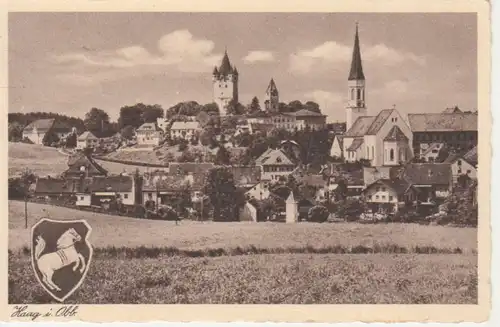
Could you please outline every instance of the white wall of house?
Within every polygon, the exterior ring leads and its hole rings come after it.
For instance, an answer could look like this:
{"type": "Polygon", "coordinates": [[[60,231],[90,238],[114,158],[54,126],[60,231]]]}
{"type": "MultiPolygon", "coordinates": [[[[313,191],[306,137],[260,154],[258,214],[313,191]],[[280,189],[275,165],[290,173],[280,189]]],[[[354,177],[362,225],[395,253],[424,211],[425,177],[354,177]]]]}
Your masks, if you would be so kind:
{"type": "Polygon", "coordinates": [[[266,180],[275,181],[279,180],[281,176],[287,177],[287,176],[291,174],[295,167],[294,166],[278,165],[262,165],[261,168],[261,180],[266,180]]]}
{"type": "Polygon", "coordinates": [[[137,131],[137,144],[144,145],[159,145],[159,144],[161,140],[161,132],[159,131],[137,131]]]}
{"type": "Polygon", "coordinates": [[[249,190],[245,193],[250,197],[248,198],[254,198],[258,200],[263,200],[269,198],[270,194],[269,188],[268,187],[266,183],[262,182],[255,185],[249,190]]]}
{"type": "Polygon", "coordinates": [[[374,185],[367,189],[365,195],[365,199],[366,203],[390,203],[394,204],[395,213],[398,209],[398,205],[399,200],[396,192],[391,188],[387,186],[383,185],[374,185]]]}
{"type": "MultiPolygon", "coordinates": [[[[391,114],[388,118],[375,136],[375,155],[371,163],[373,167],[374,166],[382,166],[384,163],[384,139],[387,135],[393,126],[398,126],[403,133],[408,138],[409,150],[409,157],[411,157],[413,135],[409,127],[397,110],[393,110],[391,114]]],[[[366,141],[366,136],[365,137],[365,143],[366,141]]]]}
{"type": "Polygon", "coordinates": [[[174,129],[172,130],[171,131],[171,137],[174,138],[182,138],[188,140],[189,140],[194,136],[199,134],[200,130],[198,129],[174,129]]]}
{"type": "Polygon", "coordinates": [[[76,205],[79,206],[90,206],[91,204],[91,196],[90,194],[80,193],[76,193],[76,199],[77,197],[76,205]]]}
{"type": "Polygon", "coordinates": [[[23,130],[23,139],[26,138],[27,138],[32,142],[35,144],[41,145],[43,143],[43,139],[45,135],[45,133],[39,133],[36,128],[32,128],[34,129],[30,132],[24,132],[23,130]]]}
{"type": "Polygon", "coordinates": [[[455,183],[460,175],[467,173],[469,170],[469,177],[473,179],[477,180],[477,169],[466,161],[460,158],[457,158],[451,165],[452,174],[453,178],[453,182],[455,183]]]}

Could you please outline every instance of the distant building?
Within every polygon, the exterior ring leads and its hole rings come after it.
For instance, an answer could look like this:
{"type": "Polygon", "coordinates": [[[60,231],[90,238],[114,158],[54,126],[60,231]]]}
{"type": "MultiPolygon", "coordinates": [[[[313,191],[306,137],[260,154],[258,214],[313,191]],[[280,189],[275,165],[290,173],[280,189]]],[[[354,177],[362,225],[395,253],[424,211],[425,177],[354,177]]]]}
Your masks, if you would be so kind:
{"type": "Polygon", "coordinates": [[[120,175],[114,175],[116,176],[98,177],[92,178],[92,182],[90,185],[90,189],[92,193],[91,200],[92,205],[102,206],[114,199],[121,201],[122,204],[127,205],[135,205],[135,191],[136,187],[135,180],[132,176],[120,175]]]}
{"type": "Polygon", "coordinates": [[[408,119],[413,136],[413,140],[412,144],[414,153],[419,156],[423,155],[432,144],[437,143],[445,143],[449,148],[453,148],[458,151],[468,150],[477,145],[478,139],[478,115],[474,113],[467,113],[457,112],[455,113],[438,113],[408,114],[408,119]]]}
{"type": "Polygon", "coordinates": [[[326,128],[326,116],[320,113],[304,109],[302,109],[295,112],[289,112],[277,114],[268,114],[250,117],[247,120],[249,124],[260,124],[274,127],[272,128],[283,129],[292,132],[296,130],[303,130],[307,128],[314,130],[321,130],[326,128]]]}
{"type": "Polygon", "coordinates": [[[59,139],[62,139],[66,137],[70,134],[74,132],[74,129],[59,121],[55,119],[39,119],[31,123],[24,128],[22,138],[27,138],[32,142],[39,145],[43,144],[43,140],[47,132],[51,132],[58,136],[59,139]]]}
{"type": "Polygon", "coordinates": [[[261,181],[267,180],[268,181],[278,181],[282,177],[286,177],[293,171],[296,166],[294,162],[285,155],[281,150],[277,149],[267,149],[261,156],[256,159],[255,165],[261,168],[261,181]]]}
{"type": "Polygon", "coordinates": [[[444,162],[451,164],[452,175],[454,185],[457,181],[459,176],[466,175],[472,179],[477,180],[478,176],[477,165],[478,167],[477,147],[473,148],[464,154],[451,154],[444,162]]]}
{"type": "Polygon", "coordinates": [[[195,121],[193,122],[185,122],[177,121],[172,124],[172,125],[170,129],[170,134],[172,138],[181,138],[186,140],[190,140],[193,136],[198,136],[202,129],[201,128],[199,123],[195,121]]]}
{"type": "Polygon", "coordinates": [[[265,110],[269,112],[279,112],[279,93],[276,85],[273,78],[271,78],[268,88],[267,87],[265,97],[264,104],[265,110]]]}
{"type": "Polygon", "coordinates": [[[394,213],[396,212],[407,203],[412,203],[415,201],[417,192],[412,186],[412,185],[403,179],[380,179],[368,185],[363,191],[364,200],[373,213],[394,213]]]}
{"type": "Polygon", "coordinates": [[[416,163],[405,165],[400,175],[400,177],[412,185],[417,191],[417,198],[421,205],[434,205],[439,202],[441,202],[451,193],[453,184],[451,166],[449,163],[416,163]]]}
{"type": "Polygon", "coordinates": [[[136,131],[137,143],[139,145],[150,145],[152,146],[159,145],[163,135],[163,131],[154,123],[145,123],[139,127],[136,131]]]}
{"type": "Polygon", "coordinates": [[[94,177],[104,177],[108,175],[107,169],[105,169],[89,156],[82,153],[76,155],[69,158],[68,163],[68,168],[63,174],[64,178],[75,179],[94,177]]]}
{"type": "Polygon", "coordinates": [[[217,104],[219,108],[220,115],[223,116],[227,115],[227,107],[233,99],[236,103],[238,100],[238,83],[239,75],[236,67],[231,65],[228,55],[226,50],[224,54],[221,64],[219,68],[215,67],[213,71],[212,83],[213,85],[213,102],[217,104]]]}
{"type": "Polygon", "coordinates": [[[93,134],[89,131],[84,131],[77,139],[77,149],[92,148],[98,147],[100,139],[98,138],[93,134]]]}

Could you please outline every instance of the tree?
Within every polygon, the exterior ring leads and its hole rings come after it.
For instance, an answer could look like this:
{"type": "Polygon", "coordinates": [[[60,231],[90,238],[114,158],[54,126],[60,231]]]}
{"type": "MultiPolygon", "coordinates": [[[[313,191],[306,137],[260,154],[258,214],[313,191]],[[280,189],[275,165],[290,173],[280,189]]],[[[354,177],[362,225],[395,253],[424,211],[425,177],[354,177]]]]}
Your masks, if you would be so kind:
{"type": "Polygon", "coordinates": [[[60,140],[59,136],[51,129],[50,130],[46,132],[42,140],[42,144],[46,146],[53,146],[53,145],[58,143],[60,140]]]}
{"type": "Polygon", "coordinates": [[[99,137],[105,136],[110,130],[109,126],[110,122],[109,116],[104,110],[96,108],[92,108],[85,116],[84,123],[86,129],[91,132],[95,135],[99,137]]]}
{"type": "Polygon", "coordinates": [[[449,148],[445,145],[443,145],[439,151],[435,161],[439,163],[443,162],[449,157],[450,153],[450,152],[449,148]]]}
{"type": "Polygon", "coordinates": [[[337,183],[337,187],[334,191],[334,197],[336,201],[342,201],[346,199],[348,190],[346,181],[344,179],[340,179],[337,183]]]}
{"type": "Polygon", "coordinates": [[[238,198],[237,190],[234,181],[233,175],[229,169],[223,167],[211,168],[206,177],[204,188],[204,192],[208,197],[213,208],[213,221],[233,221],[237,220],[238,198]]]}
{"type": "Polygon", "coordinates": [[[135,134],[134,127],[130,125],[126,125],[121,131],[121,136],[126,139],[129,140],[131,140],[135,134]]]}
{"type": "Polygon", "coordinates": [[[68,135],[65,141],[65,146],[69,148],[73,148],[77,146],[77,134],[75,133],[70,133],[72,134],[68,135]]]}
{"type": "Polygon", "coordinates": [[[214,102],[210,103],[209,103],[202,106],[201,111],[202,111],[208,114],[214,114],[219,115],[220,112],[219,109],[218,105],[214,102]]]}
{"type": "Polygon", "coordinates": [[[345,219],[348,221],[354,221],[358,220],[361,214],[365,212],[365,203],[357,199],[348,198],[342,201],[336,203],[337,210],[336,215],[345,219]]]}
{"type": "Polygon", "coordinates": [[[261,111],[261,107],[259,103],[259,99],[255,96],[254,96],[251,101],[251,102],[248,106],[248,113],[255,113],[261,111]]]}
{"type": "Polygon", "coordinates": [[[156,122],[158,118],[163,118],[164,114],[164,110],[161,106],[157,104],[153,105],[145,105],[141,103],[137,105],[143,105],[140,107],[143,107],[141,116],[143,124],[144,123],[149,123],[156,122]]]}
{"type": "Polygon", "coordinates": [[[327,221],[329,214],[328,209],[324,206],[320,205],[316,205],[318,206],[311,207],[308,212],[308,221],[322,223],[327,221]]]}
{"type": "Polygon", "coordinates": [[[321,113],[321,111],[319,105],[315,102],[311,101],[307,101],[304,105],[304,109],[314,112],[321,113]]]}
{"type": "Polygon", "coordinates": [[[220,146],[219,149],[216,154],[215,160],[215,164],[220,165],[229,165],[230,163],[230,155],[228,151],[224,146],[220,146]]]}
{"type": "Polygon", "coordinates": [[[167,119],[171,119],[179,115],[188,116],[197,116],[203,108],[204,107],[200,105],[195,101],[188,101],[186,102],[180,102],[175,105],[171,107],[166,111],[165,115],[167,119]]]}
{"type": "Polygon", "coordinates": [[[226,111],[228,115],[241,115],[245,113],[245,107],[240,103],[232,99],[227,106],[226,111]]]}
{"type": "Polygon", "coordinates": [[[288,106],[289,111],[293,112],[301,110],[304,107],[302,103],[298,100],[294,100],[289,103],[288,106]]]}
{"type": "Polygon", "coordinates": [[[19,141],[22,139],[23,125],[17,122],[13,122],[8,124],[8,140],[11,141],[19,141]]]}

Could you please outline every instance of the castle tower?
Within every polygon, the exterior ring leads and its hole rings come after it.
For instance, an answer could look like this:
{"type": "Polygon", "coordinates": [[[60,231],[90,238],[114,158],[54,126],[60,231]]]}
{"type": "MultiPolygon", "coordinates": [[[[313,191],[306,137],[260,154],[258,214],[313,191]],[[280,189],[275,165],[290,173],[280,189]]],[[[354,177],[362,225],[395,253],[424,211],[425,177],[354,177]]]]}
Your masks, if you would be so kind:
{"type": "Polygon", "coordinates": [[[265,106],[265,110],[271,112],[278,112],[279,108],[279,93],[276,85],[273,78],[271,78],[269,85],[266,91],[265,102],[264,100],[265,106]]]}
{"type": "Polygon", "coordinates": [[[235,66],[232,67],[226,50],[219,68],[215,67],[213,71],[213,76],[212,80],[213,84],[213,100],[219,107],[220,115],[224,117],[227,113],[227,105],[233,100],[237,102],[238,100],[238,72],[235,66]]]}
{"type": "Polygon", "coordinates": [[[346,130],[349,130],[359,116],[367,116],[367,110],[365,104],[365,77],[363,71],[360,51],[358,31],[358,25],[356,22],[356,30],[350,71],[348,79],[348,100],[346,110],[346,130]]]}

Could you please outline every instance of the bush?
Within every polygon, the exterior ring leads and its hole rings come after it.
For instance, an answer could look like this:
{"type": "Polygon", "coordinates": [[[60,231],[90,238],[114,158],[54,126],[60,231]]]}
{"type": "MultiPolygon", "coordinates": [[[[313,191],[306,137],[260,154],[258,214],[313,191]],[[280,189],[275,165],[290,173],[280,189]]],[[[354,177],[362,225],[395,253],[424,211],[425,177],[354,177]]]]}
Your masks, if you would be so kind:
{"type": "Polygon", "coordinates": [[[355,221],[359,220],[360,215],[365,212],[365,204],[362,200],[349,198],[347,199],[336,203],[336,207],[337,211],[336,212],[337,217],[343,218],[347,221],[355,221]]]}
{"type": "Polygon", "coordinates": [[[318,205],[309,209],[308,216],[308,221],[313,222],[319,222],[321,223],[327,221],[329,214],[328,209],[324,206],[318,205]]]}

